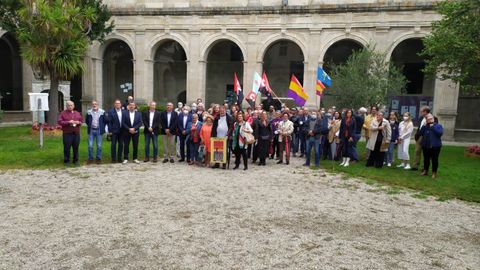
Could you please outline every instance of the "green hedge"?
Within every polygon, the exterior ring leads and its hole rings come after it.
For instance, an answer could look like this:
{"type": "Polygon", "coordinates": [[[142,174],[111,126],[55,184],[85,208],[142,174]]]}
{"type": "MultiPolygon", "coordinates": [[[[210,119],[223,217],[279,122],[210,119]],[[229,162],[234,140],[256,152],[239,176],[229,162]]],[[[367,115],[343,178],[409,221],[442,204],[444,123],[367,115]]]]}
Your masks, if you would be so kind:
{"type": "MultiPolygon", "coordinates": [[[[138,111],[143,113],[144,112],[148,111],[149,107],[148,105],[142,105],[138,106],[138,111]]],[[[157,105],[156,108],[156,110],[160,111],[164,111],[166,110],[166,106],[161,105],[157,105]]]]}

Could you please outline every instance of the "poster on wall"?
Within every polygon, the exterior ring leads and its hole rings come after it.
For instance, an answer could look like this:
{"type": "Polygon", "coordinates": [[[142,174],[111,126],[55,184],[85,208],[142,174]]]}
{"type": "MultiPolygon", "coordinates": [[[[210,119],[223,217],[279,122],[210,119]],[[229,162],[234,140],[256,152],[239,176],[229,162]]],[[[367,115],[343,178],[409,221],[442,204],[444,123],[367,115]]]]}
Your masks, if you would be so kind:
{"type": "Polygon", "coordinates": [[[390,111],[393,111],[402,114],[406,112],[409,112],[412,118],[415,125],[418,125],[420,122],[420,116],[419,114],[421,107],[428,105],[433,111],[433,97],[429,96],[391,96],[389,106],[390,111]]]}
{"type": "Polygon", "coordinates": [[[210,157],[211,163],[226,163],[227,161],[227,142],[226,138],[220,138],[214,137],[216,138],[211,138],[211,152],[210,157]]]}

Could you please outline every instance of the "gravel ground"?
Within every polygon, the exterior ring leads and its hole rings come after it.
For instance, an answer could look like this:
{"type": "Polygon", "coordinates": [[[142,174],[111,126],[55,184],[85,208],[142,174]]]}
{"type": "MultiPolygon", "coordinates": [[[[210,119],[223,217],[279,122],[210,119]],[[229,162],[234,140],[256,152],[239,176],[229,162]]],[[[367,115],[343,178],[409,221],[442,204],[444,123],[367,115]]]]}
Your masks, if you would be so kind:
{"type": "Polygon", "coordinates": [[[341,176],[308,169],[300,166],[301,160],[295,158],[290,166],[270,164],[266,167],[252,166],[247,172],[215,170],[188,166],[184,164],[147,164],[107,165],[45,171],[36,170],[0,171],[0,269],[446,269],[480,269],[480,205],[458,201],[438,202],[434,198],[414,199],[411,192],[402,192],[367,184],[354,179],[346,180],[341,176]]]}

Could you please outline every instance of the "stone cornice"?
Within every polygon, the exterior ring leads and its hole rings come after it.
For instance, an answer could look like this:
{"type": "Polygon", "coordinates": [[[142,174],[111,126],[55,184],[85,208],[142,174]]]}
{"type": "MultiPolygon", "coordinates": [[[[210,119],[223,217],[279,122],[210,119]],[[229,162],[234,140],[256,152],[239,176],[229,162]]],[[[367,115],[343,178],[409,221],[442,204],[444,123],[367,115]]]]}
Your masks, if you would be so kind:
{"type": "Polygon", "coordinates": [[[369,4],[342,4],[334,5],[330,4],[306,6],[289,6],[283,7],[279,6],[269,7],[226,7],[204,8],[200,7],[182,8],[146,8],[142,7],[132,8],[120,8],[110,7],[112,15],[119,16],[190,16],[235,15],[252,15],[275,14],[310,14],[343,13],[349,12],[353,13],[366,12],[399,11],[414,11],[425,10],[430,11],[435,9],[435,2],[423,2],[419,3],[414,1],[406,1],[401,3],[369,4]]]}

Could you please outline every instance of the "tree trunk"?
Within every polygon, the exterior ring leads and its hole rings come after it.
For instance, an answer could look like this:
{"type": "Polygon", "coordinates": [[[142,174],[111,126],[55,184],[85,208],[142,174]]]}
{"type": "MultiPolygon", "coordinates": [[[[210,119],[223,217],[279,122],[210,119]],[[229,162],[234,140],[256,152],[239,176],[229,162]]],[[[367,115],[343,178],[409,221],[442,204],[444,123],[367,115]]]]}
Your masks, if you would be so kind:
{"type": "Polygon", "coordinates": [[[59,80],[57,76],[52,72],[50,74],[50,81],[49,102],[49,110],[47,114],[48,118],[48,125],[53,126],[57,125],[58,113],[59,113],[58,94],[59,80]]]}

